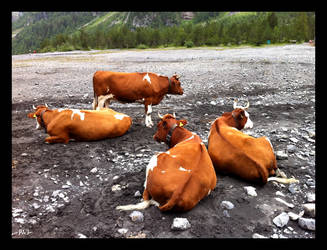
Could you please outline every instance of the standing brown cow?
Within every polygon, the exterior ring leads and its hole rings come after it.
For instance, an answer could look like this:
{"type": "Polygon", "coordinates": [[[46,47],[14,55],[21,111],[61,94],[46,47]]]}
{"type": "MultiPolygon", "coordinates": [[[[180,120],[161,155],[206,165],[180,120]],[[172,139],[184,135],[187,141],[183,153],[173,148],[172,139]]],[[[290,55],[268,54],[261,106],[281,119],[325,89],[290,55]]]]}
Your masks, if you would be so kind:
{"type": "Polygon", "coordinates": [[[129,73],[105,71],[96,71],[93,77],[93,84],[94,94],[93,109],[96,109],[109,106],[111,100],[116,100],[123,103],[137,102],[145,105],[145,123],[147,127],[152,127],[153,123],[151,117],[152,109],[152,105],[158,105],[166,94],[171,94],[182,95],[183,91],[179,78],[175,73],[171,78],[153,73],[129,73]]]}

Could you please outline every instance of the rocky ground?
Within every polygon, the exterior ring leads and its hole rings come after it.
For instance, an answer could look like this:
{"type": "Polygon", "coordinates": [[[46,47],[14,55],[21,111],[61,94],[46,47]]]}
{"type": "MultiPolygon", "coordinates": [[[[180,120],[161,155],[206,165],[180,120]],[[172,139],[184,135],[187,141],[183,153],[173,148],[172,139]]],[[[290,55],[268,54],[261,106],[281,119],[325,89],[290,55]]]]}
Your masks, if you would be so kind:
{"type": "Polygon", "coordinates": [[[315,238],[315,47],[303,44],[293,45],[232,49],[212,48],[169,50],[119,50],[53,53],[12,56],[12,238],[201,238],[315,238]],[[188,121],[187,128],[198,134],[206,144],[211,122],[223,113],[232,110],[233,99],[238,98],[241,102],[250,101],[249,113],[255,127],[246,132],[256,137],[264,135],[269,137],[277,154],[278,167],[289,177],[293,176],[300,181],[296,184],[278,184],[274,182],[261,186],[217,173],[218,181],[215,189],[192,210],[184,213],[167,212],[163,213],[153,206],[139,213],[115,210],[115,206],[140,202],[147,163],[155,152],[168,150],[166,146],[155,142],[152,137],[157,127],[147,128],[144,124],[143,105],[113,103],[111,107],[132,117],[134,123],[126,135],[118,138],[92,142],[71,142],[67,145],[61,144],[50,145],[43,142],[46,136],[43,130],[35,130],[35,120],[26,117],[34,105],[47,103],[52,108],[64,107],[90,110],[93,99],[92,76],[96,70],[105,70],[131,72],[143,72],[148,71],[169,76],[175,73],[182,75],[183,96],[170,96],[153,108],[153,122],[158,122],[157,111],[162,114],[176,112],[177,117],[188,121]]]}

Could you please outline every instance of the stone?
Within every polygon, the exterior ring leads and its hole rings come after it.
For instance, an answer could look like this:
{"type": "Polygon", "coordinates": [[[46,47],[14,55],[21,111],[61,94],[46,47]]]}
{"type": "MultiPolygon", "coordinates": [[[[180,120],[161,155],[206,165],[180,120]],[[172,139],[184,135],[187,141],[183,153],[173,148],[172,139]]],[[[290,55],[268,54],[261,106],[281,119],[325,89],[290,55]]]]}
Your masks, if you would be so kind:
{"type": "Polygon", "coordinates": [[[307,218],[301,218],[303,217],[299,218],[298,223],[300,227],[306,230],[316,231],[315,230],[315,219],[307,218]]]}
{"type": "Polygon", "coordinates": [[[126,234],[128,231],[128,229],[124,228],[120,228],[119,230],[118,228],[118,232],[121,234],[126,234]]]}
{"type": "Polygon", "coordinates": [[[243,187],[245,191],[246,191],[248,195],[256,197],[254,196],[257,196],[257,194],[255,190],[256,190],[254,187],[250,186],[247,186],[243,187]]]}
{"type": "Polygon", "coordinates": [[[305,214],[309,216],[310,217],[315,217],[315,203],[306,203],[308,204],[303,204],[302,206],[305,212],[305,214]]]}
{"type": "Polygon", "coordinates": [[[284,204],[290,208],[294,208],[294,205],[291,203],[289,203],[280,198],[276,197],[278,198],[275,198],[275,200],[279,201],[279,202],[284,204]]]}
{"type": "Polygon", "coordinates": [[[77,235],[78,238],[86,238],[88,237],[83,234],[79,233],[77,235]]]}
{"type": "Polygon", "coordinates": [[[277,151],[275,152],[277,160],[283,160],[288,159],[288,155],[283,151],[277,151]]]}
{"type": "Polygon", "coordinates": [[[113,192],[118,191],[122,190],[121,189],[121,185],[117,184],[115,185],[113,185],[111,189],[113,192]]]}
{"type": "Polygon", "coordinates": [[[283,212],[277,216],[273,219],[273,223],[277,226],[280,227],[284,227],[289,221],[289,215],[285,212],[283,212]]]}
{"type": "Polygon", "coordinates": [[[294,194],[300,191],[299,188],[299,186],[297,184],[293,183],[289,185],[288,189],[290,193],[294,194]]]}
{"type": "Polygon", "coordinates": [[[90,170],[91,173],[96,173],[98,170],[96,167],[90,170]]]}
{"type": "Polygon", "coordinates": [[[293,153],[297,150],[296,146],[292,145],[287,145],[287,152],[292,153],[293,153]]]}
{"type": "Polygon", "coordinates": [[[173,223],[171,227],[172,230],[185,230],[191,227],[191,225],[187,219],[185,218],[180,218],[176,217],[175,219],[174,217],[173,223]]]}
{"type": "Polygon", "coordinates": [[[221,207],[225,208],[229,210],[234,208],[234,204],[232,202],[228,201],[222,201],[221,203],[221,207]]]}
{"type": "Polygon", "coordinates": [[[298,218],[301,217],[297,214],[292,212],[288,212],[289,218],[293,221],[298,220],[298,218]]]}
{"type": "Polygon", "coordinates": [[[229,218],[230,217],[230,213],[229,215],[228,210],[223,210],[223,214],[224,216],[229,218]]]}
{"type": "Polygon", "coordinates": [[[293,137],[291,138],[289,138],[289,140],[295,143],[297,143],[299,140],[293,137]]]}
{"type": "Polygon", "coordinates": [[[144,220],[144,216],[142,212],[138,211],[133,211],[129,216],[133,222],[143,222],[144,220]]]}
{"type": "Polygon", "coordinates": [[[139,197],[143,195],[141,194],[140,191],[137,190],[134,195],[135,197],[139,197]]]}
{"type": "Polygon", "coordinates": [[[265,236],[261,235],[257,233],[254,233],[252,236],[252,238],[256,238],[254,239],[259,238],[268,238],[265,236]]]}
{"type": "Polygon", "coordinates": [[[313,193],[307,193],[306,198],[307,196],[307,202],[311,202],[309,203],[314,202],[315,202],[315,194],[313,193]]]}

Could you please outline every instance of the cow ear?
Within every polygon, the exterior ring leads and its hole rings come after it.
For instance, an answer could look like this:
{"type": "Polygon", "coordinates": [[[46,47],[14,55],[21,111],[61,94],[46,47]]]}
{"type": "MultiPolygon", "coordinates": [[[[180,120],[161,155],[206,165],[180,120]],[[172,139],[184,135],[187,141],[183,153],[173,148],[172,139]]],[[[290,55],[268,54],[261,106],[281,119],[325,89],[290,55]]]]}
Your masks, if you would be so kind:
{"type": "Polygon", "coordinates": [[[178,126],[181,127],[182,127],[187,124],[187,121],[185,120],[179,120],[178,122],[178,126]]]}
{"type": "Polygon", "coordinates": [[[30,118],[35,118],[35,113],[29,113],[26,115],[30,118]]]}

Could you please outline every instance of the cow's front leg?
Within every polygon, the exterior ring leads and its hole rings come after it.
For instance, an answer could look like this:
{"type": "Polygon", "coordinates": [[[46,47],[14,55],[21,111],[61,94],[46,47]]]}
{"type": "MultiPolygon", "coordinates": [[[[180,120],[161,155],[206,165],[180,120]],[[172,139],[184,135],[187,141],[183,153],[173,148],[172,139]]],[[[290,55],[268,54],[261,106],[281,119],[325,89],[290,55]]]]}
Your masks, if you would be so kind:
{"type": "Polygon", "coordinates": [[[153,125],[153,123],[151,117],[152,109],[152,105],[150,104],[145,104],[145,122],[146,126],[151,128],[153,125]]]}

